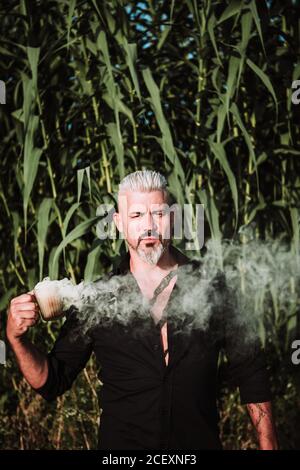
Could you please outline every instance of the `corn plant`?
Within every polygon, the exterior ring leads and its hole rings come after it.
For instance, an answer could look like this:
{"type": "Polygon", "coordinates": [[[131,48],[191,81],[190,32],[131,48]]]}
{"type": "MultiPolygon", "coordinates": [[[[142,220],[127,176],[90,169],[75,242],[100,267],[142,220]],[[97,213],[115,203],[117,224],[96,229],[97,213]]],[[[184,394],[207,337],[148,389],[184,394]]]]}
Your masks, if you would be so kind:
{"type": "MultiPolygon", "coordinates": [[[[5,327],[5,312],[12,297],[30,289],[47,274],[54,278],[70,277],[73,281],[94,280],[116,263],[125,250],[123,240],[99,240],[95,226],[102,216],[97,213],[97,207],[103,203],[115,205],[119,180],[129,172],[147,168],[156,169],[166,175],[171,192],[179,203],[205,204],[205,238],[211,238],[221,265],[225,266],[228,252],[223,250],[222,239],[239,240],[247,252],[248,238],[269,243],[264,254],[272,258],[272,247],[281,242],[289,246],[291,256],[299,260],[299,240],[300,142],[299,129],[300,107],[292,103],[292,83],[300,78],[299,48],[299,0],[169,0],[146,0],[138,2],[119,0],[9,0],[0,2],[1,27],[0,58],[0,78],[6,85],[6,103],[0,105],[0,226],[1,240],[0,263],[0,302],[2,334],[5,327]]],[[[91,378],[95,378],[96,367],[94,361],[79,379],[78,391],[50,406],[40,402],[22,380],[10,352],[6,368],[0,370],[4,391],[0,398],[0,420],[4,438],[0,437],[0,447],[23,448],[52,446],[56,448],[92,448],[96,443],[88,437],[97,431],[95,391],[91,378]],[[78,404],[85,410],[78,433],[71,410],[78,404]],[[44,432],[28,433],[29,429],[37,429],[40,421],[44,432]],[[86,388],[91,398],[89,402],[83,398],[86,388]]],[[[274,356],[272,364],[288,354],[291,334],[299,333],[298,273],[293,271],[287,285],[295,300],[287,309],[279,294],[280,286],[273,284],[257,294],[253,304],[264,312],[262,335],[274,356]]],[[[30,333],[34,341],[50,347],[60,326],[60,322],[43,324],[30,333]]],[[[227,446],[248,446],[247,438],[237,444],[225,425],[231,397],[224,406],[222,438],[227,446]]],[[[243,437],[247,426],[237,407],[237,418],[243,437]]],[[[247,289],[247,278],[239,264],[241,289],[247,289]]],[[[291,440],[287,430],[285,445],[295,447],[300,437],[291,440]]],[[[284,371],[281,380],[274,378],[274,389],[282,387],[286,376],[284,371]]],[[[289,375],[290,397],[294,397],[295,382],[289,375]]],[[[286,412],[286,402],[278,401],[283,417],[286,412]]],[[[184,250],[184,241],[176,241],[178,247],[184,250]]]]}

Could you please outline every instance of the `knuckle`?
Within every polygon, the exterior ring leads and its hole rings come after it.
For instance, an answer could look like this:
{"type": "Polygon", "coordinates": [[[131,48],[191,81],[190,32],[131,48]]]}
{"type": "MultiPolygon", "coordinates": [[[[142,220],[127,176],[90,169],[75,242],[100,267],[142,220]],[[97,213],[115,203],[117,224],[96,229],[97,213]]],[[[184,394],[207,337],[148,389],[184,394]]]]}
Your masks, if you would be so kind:
{"type": "Polygon", "coordinates": [[[16,319],[17,318],[16,311],[14,309],[10,309],[10,314],[12,318],[12,319],[16,319]]]}
{"type": "Polygon", "coordinates": [[[11,313],[13,318],[16,319],[18,319],[20,315],[20,312],[16,309],[12,309],[11,313]]]}

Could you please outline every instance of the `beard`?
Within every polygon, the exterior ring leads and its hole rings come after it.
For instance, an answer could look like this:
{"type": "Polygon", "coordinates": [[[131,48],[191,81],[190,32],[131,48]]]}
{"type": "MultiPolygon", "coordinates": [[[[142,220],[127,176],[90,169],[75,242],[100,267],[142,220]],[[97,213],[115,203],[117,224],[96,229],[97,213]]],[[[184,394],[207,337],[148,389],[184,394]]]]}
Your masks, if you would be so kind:
{"type": "Polygon", "coordinates": [[[160,243],[151,247],[142,248],[139,243],[137,247],[135,247],[129,243],[129,244],[136,252],[141,259],[145,262],[152,265],[156,265],[167,248],[170,242],[170,240],[165,240],[164,242],[160,241],[160,243]]]}
{"type": "Polygon", "coordinates": [[[140,247],[137,248],[137,253],[142,260],[152,265],[156,265],[164,252],[166,248],[167,247],[160,243],[158,246],[152,246],[154,247],[144,249],[140,247]]]}

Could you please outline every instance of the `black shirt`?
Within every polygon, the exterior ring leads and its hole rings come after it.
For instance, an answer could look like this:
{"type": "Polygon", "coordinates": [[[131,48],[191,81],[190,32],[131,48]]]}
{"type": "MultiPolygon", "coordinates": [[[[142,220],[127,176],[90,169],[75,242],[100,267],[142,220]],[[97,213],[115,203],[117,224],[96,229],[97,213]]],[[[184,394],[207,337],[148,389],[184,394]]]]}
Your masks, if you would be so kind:
{"type": "MultiPolygon", "coordinates": [[[[258,341],[243,343],[245,325],[237,323],[226,306],[226,297],[221,303],[222,308],[216,309],[206,328],[188,328],[191,318],[183,313],[182,318],[172,319],[172,307],[177,306],[181,293],[181,281],[184,269],[190,269],[191,282],[194,273],[200,265],[197,261],[188,259],[172,246],[171,248],[179,260],[178,277],[166,307],[167,317],[169,362],[166,367],[160,332],[161,323],[156,324],[150,314],[142,318],[138,316],[126,325],[119,322],[101,323],[91,329],[83,337],[73,333],[80,328],[80,313],[71,309],[55,343],[48,355],[49,374],[45,384],[36,391],[49,402],[69,389],[80,371],[84,368],[94,350],[100,369],[98,376],[102,383],[99,399],[101,412],[98,449],[183,449],[221,449],[218,428],[217,394],[218,380],[218,361],[220,352],[223,348],[229,362],[227,376],[233,384],[239,387],[242,404],[269,401],[271,397],[264,355],[258,341]]],[[[138,286],[129,268],[129,253],[118,267],[109,276],[129,276],[130,288],[141,294],[138,286]]],[[[222,280],[216,282],[215,290],[224,288],[222,280]]],[[[197,307],[201,310],[201,298],[197,307]]]]}

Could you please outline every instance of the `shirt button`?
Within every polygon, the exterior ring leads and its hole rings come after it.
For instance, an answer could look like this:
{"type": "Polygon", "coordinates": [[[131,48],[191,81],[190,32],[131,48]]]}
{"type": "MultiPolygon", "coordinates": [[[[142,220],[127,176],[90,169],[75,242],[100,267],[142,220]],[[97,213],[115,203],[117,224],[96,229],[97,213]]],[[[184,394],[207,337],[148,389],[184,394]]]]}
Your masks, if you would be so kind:
{"type": "Polygon", "coordinates": [[[157,351],[159,348],[159,344],[154,344],[153,347],[154,351],[157,351]]]}

